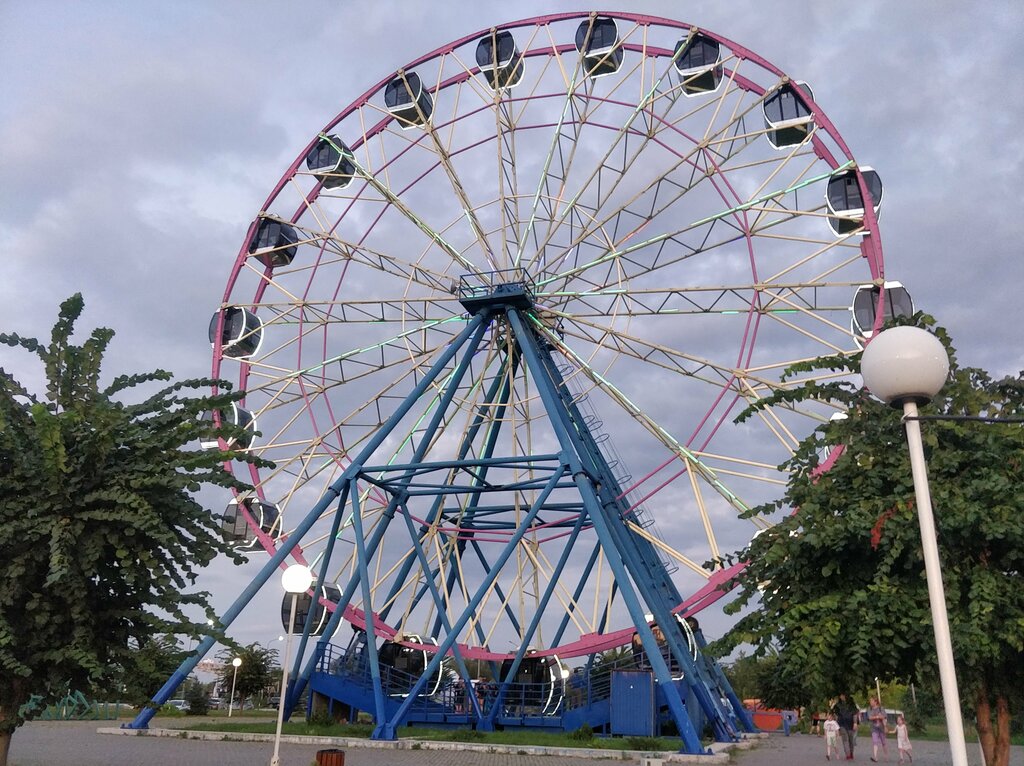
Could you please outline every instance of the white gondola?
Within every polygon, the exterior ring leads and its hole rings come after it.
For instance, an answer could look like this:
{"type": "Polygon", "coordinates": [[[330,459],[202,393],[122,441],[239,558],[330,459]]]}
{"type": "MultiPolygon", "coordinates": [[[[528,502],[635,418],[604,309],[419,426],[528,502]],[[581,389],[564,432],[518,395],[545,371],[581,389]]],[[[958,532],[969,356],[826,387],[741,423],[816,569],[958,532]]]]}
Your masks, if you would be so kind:
{"type": "MultiPolygon", "coordinates": [[[[310,636],[318,636],[322,635],[329,620],[329,610],[320,603],[319,598],[315,601],[307,591],[297,595],[294,628],[296,634],[302,633],[311,608],[313,610],[313,617],[310,636]]],[[[285,592],[282,602],[281,613],[282,627],[288,633],[293,594],[285,592]]],[[[337,604],[341,597],[341,590],[335,585],[326,583],[321,587],[320,595],[323,599],[337,604]]]]}
{"type": "MultiPolygon", "coordinates": [[[[833,175],[828,182],[825,197],[828,210],[830,214],[827,219],[830,227],[834,233],[840,236],[854,231],[862,226],[865,213],[865,207],[856,169],[849,168],[833,175]]],[[[871,200],[874,213],[878,215],[882,201],[883,187],[878,172],[867,166],[860,169],[871,200]]]]}
{"type": "Polygon", "coordinates": [[[566,672],[556,655],[540,656],[532,655],[529,649],[521,661],[514,678],[508,678],[513,663],[513,659],[507,659],[502,662],[499,679],[512,685],[506,693],[505,702],[507,706],[514,707],[520,704],[524,706],[523,714],[555,715],[564,700],[566,672]]]}
{"type": "Polygon", "coordinates": [[[851,330],[857,343],[863,348],[864,341],[872,337],[875,318],[880,297],[884,289],[883,323],[899,317],[911,317],[915,311],[912,297],[900,281],[885,281],[882,287],[875,285],[862,285],[856,291],[851,308],[851,330]]]}
{"type": "MultiPolygon", "coordinates": [[[[239,406],[233,401],[227,409],[219,411],[219,417],[221,425],[228,424],[244,430],[242,434],[225,439],[226,449],[247,449],[251,446],[256,429],[256,419],[249,411],[239,406]]],[[[220,446],[218,439],[214,438],[200,439],[200,446],[204,449],[216,449],[220,446]]],[[[200,416],[201,420],[214,422],[214,411],[206,411],[200,416]]]]}
{"type": "Polygon", "coordinates": [[[618,36],[615,21],[609,18],[598,17],[581,23],[576,31],[575,42],[577,50],[583,55],[584,69],[588,75],[594,78],[617,72],[623,61],[624,54],[618,36]]]}
{"type": "MultiPolygon", "coordinates": [[[[242,307],[229,306],[223,309],[223,321],[220,337],[222,354],[227,357],[238,359],[247,358],[257,353],[262,342],[263,332],[262,322],[256,314],[242,307]]],[[[210,321],[208,335],[211,347],[215,347],[217,336],[217,328],[222,312],[215,312],[210,321]]]]}
{"type": "MultiPolygon", "coordinates": [[[[421,677],[433,655],[425,650],[406,646],[401,641],[422,644],[438,645],[434,637],[422,637],[411,633],[397,637],[395,641],[385,640],[378,651],[378,660],[382,673],[388,675],[386,686],[389,696],[404,698],[408,696],[413,684],[421,677]],[[395,673],[387,673],[387,669],[394,669],[395,673]]],[[[440,665],[418,695],[427,697],[435,695],[440,688],[442,676],[440,665]]]]}
{"type": "Polygon", "coordinates": [[[764,118],[767,138],[774,148],[781,149],[801,144],[807,139],[814,129],[813,115],[807,103],[807,99],[813,100],[813,94],[809,86],[803,82],[795,81],[783,85],[765,97],[763,104],[764,118]]]}
{"type": "Polygon", "coordinates": [[[401,73],[389,82],[385,88],[384,97],[386,109],[398,120],[401,128],[406,129],[423,125],[429,120],[432,113],[433,102],[430,93],[425,89],[419,76],[415,72],[401,73]]]}
{"type": "Polygon", "coordinates": [[[314,146],[310,149],[305,158],[306,167],[322,185],[326,189],[346,188],[352,181],[356,171],[352,153],[348,146],[335,135],[325,137],[321,137],[314,146]]]}
{"type": "Polygon", "coordinates": [[[258,499],[248,498],[241,501],[234,497],[228,504],[222,516],[222,533],[225,540],[236,544],[238,549],[252,549],[257,547],[257,538],[253,529],[248,523],[244,514],[239,510],[242,505],[263,533],[275,537],[280,527],[280,511],[276,504],[258,499]]]}
{"type": "Polygon", "coordinates": [[[695,33],[689,37],[679,40],[675,47],[675,67],[679,75],[683,91],[686,96],[693,96],[716,91],[722,80],[723,70],[720,44],[715,40],[700,33],[695,33]]]}
{"type": "Polygon", "coordinates": [[[491,88],[497,90],[513,87],[519,83],[524,71],[524,63],[510,31],[493,31],[479,40],[475,55],[478,66],[491,88]]]}
{"type": "Polygon", "coordinates": [[[297,252],[298,235],[294,227],[284,222],[264,217],[260,217],[258,225],[249,244],[248,251],[249,255],[255,257],[269,267],[287,266],[291,264],[297,252]]]}

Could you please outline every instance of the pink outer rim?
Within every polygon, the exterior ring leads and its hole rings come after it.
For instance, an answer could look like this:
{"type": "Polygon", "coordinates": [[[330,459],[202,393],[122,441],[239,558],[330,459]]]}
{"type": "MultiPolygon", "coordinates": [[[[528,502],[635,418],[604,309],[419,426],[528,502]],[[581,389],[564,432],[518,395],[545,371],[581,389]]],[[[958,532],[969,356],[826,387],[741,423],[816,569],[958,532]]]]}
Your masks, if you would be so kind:
{"type": "MultiPolygon", "coordinates": [[[[695,29],[725,46],[739,59],[748,60],[781,78],[788,77],[781,69],[749,49],[723,36],[692,24],[653,15],[599,11],[595,15],[633,22],[642,26],[654,25],[685,30],[695,29]]],[[[714,572],[707,583],[673,610],[681,614],[695,614],[719,600],[730,591],[728,583],[745,568],[746,564],[741,562],[730,567],[714,572]]],[[[627,644],[633,634],[633,627],[603,634],[591,634],[567,645],[537,652],[537,656],[554,655],[573,657],[627,644]]],[[[884,267],[877,218],[871,205],[866,205],[861,250],[868,263],[872,279],[876,282],[884,279],[884,267]]],[[[539,26],[566,20],[590,18],[589,10],[530,17],[492,27],[505,30],[539,26]]],[[[850,162],[855,159],[834,124],[809,96],[806,101],[812,112],[815,125],[829,135],[850,162]]],[[[258,217],[250,223],[230,274],[221,303],[226,306],[236,280],[248,256],[248,245],[258,223],[258,217]]],[[[453,41],[411,61],[402,68],[408,70],[488,34],[491,26],[453,41]]],[[[389,82],[393,75],[390,74],[367,90],[327,124],[321,132],[326,133],[347,116],[364,105],[389,82]]],[[[267,197],[262,209],[266,210],[298,169],[305,156],[318,139],[318,134],[305,146],[267,197]]],[[[464,656],[475,659],[504,659],[513,655],[460,646],[464,656]]],[[[221,359],[220,328],[224,318],[220,315],[213,352],[212,377],[219,378],[221,359]]],[[[834,168],[839,164],[817,138],[812,138],[816,153],[834,168]]],[[[347,621],[365,628],[364,614],[350,607],[344,612],[347,621]]],[[[393,638],[394,630],[375,619],[375,634],[393,638]]],[[[874,326],[876,333],[881,324],[884,308],[880,299],[874,326]]],[[[748,325],[741,348],[746,347],[757,330],[748,325]]],[[[740,86],[756,93],[764,93],[763,89],[749,81],[740,86]]],[[[243,363],[239,382],[243,388],[247,377],[247,366],[243,363]]],[[[405,645],[430,651],[433,646],[401,642],[405,645]]],[[[860,178],[862,197],[869,200],[864,180],[860,178]]],[[[258,484],[258,471],[250,465],[251,479],[258,484]]],[[[303,560],[301,549],[297,545],[295,559],[303,560]]],[[[453,83],[456,78],[442,84],[442,88],[453,83]]],[[[383,128],[386,119],[371,132],[383,128]]],[[[327,603],[327,607],[333,611],[333,604],[327,603]]],[[[833,450],[837,459],[840,450],[833,450]]],[[[273,269],[267,266],[266,275],[273,269]]]]}

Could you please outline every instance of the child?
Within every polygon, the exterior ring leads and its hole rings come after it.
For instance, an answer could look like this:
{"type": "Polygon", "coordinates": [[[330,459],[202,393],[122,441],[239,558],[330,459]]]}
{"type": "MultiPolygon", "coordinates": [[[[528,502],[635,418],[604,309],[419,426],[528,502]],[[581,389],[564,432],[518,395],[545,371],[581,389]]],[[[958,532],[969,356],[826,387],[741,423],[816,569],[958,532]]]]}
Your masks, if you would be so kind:
{"type": "Polygon", "coordinates": [[[909,739],[908,729],[903,715],[898,715],[895,730],[899,759],[899,763],[912,762],[912,745],[909,739]]]}
{"type": "Polygon", "coordinates": [[[840,727],[834,714],[829,713],[824,724],[824,729],[826,745],[826,759],[830,760],[832,754],[835,754],[838,760],[838,735],[840,727]]]}

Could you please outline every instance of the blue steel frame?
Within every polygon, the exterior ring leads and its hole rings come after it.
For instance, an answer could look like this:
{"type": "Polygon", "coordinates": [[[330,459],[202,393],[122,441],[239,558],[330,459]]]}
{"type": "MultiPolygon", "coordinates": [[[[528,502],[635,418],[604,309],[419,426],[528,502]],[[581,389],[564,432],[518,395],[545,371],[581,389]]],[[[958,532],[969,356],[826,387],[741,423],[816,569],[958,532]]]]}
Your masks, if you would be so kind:
{"type": "MultiPolygon", "coordinates": [[[[482,290],[475,286],[463,302],[473,313],[469,322],[385,424],[376,433],[222,617],[221,626],[225,629],[283,562],[295,545],[330,506],[336,503],[329,542],[320,563],[315,592],[320,592],[346,505],[350,502],[357,564],[314,651],[302,667],[312,625],[312,609],[303,629],[285,699],[289,715],[358,590],[366,610],[367,650],[374,692],[375,739],[395,739],[416,698],[450,652],[464,683],[472,678],[456,641],[540,512],[554,508],[575,512],[568,539],[528,626],[522,627],[511,614],[521,644],[486,716],[473,695],[467,695],[478,729],[493,730],[502,699],[525,657],[580,531],[589,524],[598,537],[578,589],[603,550],[621,597],[632,619],[687,753],[704,751],[646,614],[650,613],[663,632],[672,657],[720,741],[736,737],[730,714],[746,731],[754,728],[717,664],[700,654],[704,640],[697,630],[697,662],[693,660],[688,640],[671,611],[682,599],[651,542],[629,530],[627,523],[636,519],[622,498],[623,492],[580,413],[552,357],[550,345],[536,328],[528,280],[521,279],[482,290]],[[390,718],[378,662],[375,625],[387,617],[388,609],[373,613],[368,568],[396,514],[403,517],[412,545],[395,581],[402,584],[415,564],[431,572],[420,540],[430,525],[442,517],[445,499],[452,494],[469,495],[463,526],[486,525],[489,514],[502,511],[479,503],[490,488],[485,480],[490,469],[511,466],[528,467],[535,478],[514,487],[539,493],[495,559],[488,561],[476,541],[469,542],[488,572],[455,622],[450,625],[441,591],[470,585],[457,582],[454,567],[440,584],[436,567],[415,598],[430,598],[439,607],[434,632],[445,635],[423,673],[390,718]],[[501,317],[511,330],[516,343],[504,363],[507,374],[498,374],[458,449],[456,460],[422,462],[489,326],[501,317]],[[524,364],[541,398],[559,445],[559,453],[507,458],[494,456],[502,414],[509,405],[512,377],[524,364]],[[369,465],[375,451],[461,352],[461,357],[443,385],[443,392],[409,462],[401,465],[369,465]],[[391,497],[373,533],[366,537],[360,513],[358,483],[378,485],[391,497]],[[452,468],[464,468],[473,479],[465,488],[427,481],[432,472],[452,468]],[[406,502],[424,494],[434,498],[430,511],[417,532],[406,502]],[[581,503],[547,505],[551,492],[575,485],[581,503]],[[487,421],[491,422],[477,459],[467,459],[474,442],[487,421]]],[[[157,707],[168,699],[217,640],[207,636],[127,728],[146,728],[157,707]]],[[[570,619],[566,614],[554,638],[556,646],[570,619]]]]}

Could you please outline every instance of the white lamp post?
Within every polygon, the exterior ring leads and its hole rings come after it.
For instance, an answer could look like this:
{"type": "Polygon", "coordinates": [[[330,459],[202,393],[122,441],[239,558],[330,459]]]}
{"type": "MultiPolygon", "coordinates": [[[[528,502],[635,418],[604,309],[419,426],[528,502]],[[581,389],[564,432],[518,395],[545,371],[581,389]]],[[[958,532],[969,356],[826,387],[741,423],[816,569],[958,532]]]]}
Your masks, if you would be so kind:
{"type": "Polygon", "coordinates": [[[872,339],[863,353],[861,367],[865,385],[878,398],[895,406],[902,406],[916,497],[931,611],[932,615],[943,699],[953,766],[967,766],[967,757],[945,597],[925,460],[918,417],[918,404],[927,402],[941,389],[947,378],[949,369],[948,355],[939,340],[923,329],[907,326],[885,330],[872,339]]]}
{"type": "Polygon", "coordinates": [[[238,669],[241,665],[242,661],[240,657],[235,657],[232,661],[233,669],[234,667],[233,674],[231,692],[229,699],[229,710],[228,717],[232,717],[233,706],[233,702],[235,694],[235,689],[238,669]]]}
{"type": "Polygon", "coordinates": [[[308,591],[314,579],[308,567],[300,564],[295,564],[288,567],[282,575],[282,585],[285,591],[292,595],[288,632],[285,647],[285,654],[282,669],[282,677],[273,756],[270,762],[270,766],[280,766],[279,748],[283,722],[292,637],[297,607],[297,599],[299,594],[308,591]]]}

